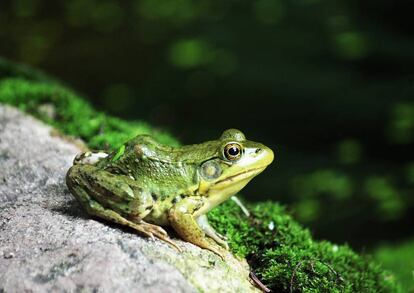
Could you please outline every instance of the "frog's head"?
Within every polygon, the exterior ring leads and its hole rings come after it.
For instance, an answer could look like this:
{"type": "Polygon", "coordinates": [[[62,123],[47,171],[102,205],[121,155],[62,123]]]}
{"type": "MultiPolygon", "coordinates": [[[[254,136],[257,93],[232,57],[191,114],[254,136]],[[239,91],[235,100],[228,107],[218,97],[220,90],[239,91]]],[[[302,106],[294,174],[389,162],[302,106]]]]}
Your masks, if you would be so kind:
{"type": "Polygon", "coordinates": [[[201,163],[199,167],[199,186],[198,193],[206,198],[206,204],[196,213],[200,215],[207,212],[239,191],[253,178],[260,173],[273,161],[274,155],[272,150],[264,145],[259,143],[247,140],[241,131],[234,129],[230,129],[223,132],[222,137],[214,144],[218,147],[216,156],[201,163]]]}

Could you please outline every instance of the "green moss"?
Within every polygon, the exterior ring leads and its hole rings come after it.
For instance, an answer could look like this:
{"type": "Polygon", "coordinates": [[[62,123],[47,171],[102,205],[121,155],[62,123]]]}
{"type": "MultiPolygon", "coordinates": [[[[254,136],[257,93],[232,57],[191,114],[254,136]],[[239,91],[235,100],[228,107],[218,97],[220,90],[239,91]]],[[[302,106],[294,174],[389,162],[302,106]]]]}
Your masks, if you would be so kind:
{"type": "Polygon", "coordinates": [[[267,202],[250,205],[251,215],[248,219],[234,202],[229,201],[210,212],[209,218],[218,231],[228,236],[231,248],[238,255],[246,257],[257,275],[262,281],[276,292],[287,292],[291,290],[295,292],[396,292],[400,291],[392,275],[382,270],[380,266],[371,261],[368,257],[359,255],[354,252],[347,245],[340,246],[332,244],[326,241],[317,241],[313,240],[309,231],[294,221],[279,204],[271,202],[267,202]]]}
{"type": "Polygon", "coordinates": [[[132,121],[126,121],[106,115],[93,109],[85,100],[75,93],[55,83],[40,82],[16,78],[9,78],[0,81],[0,102],[13,105],[31,114],[52,125],[66,134],[79,137],[86,141],[91,148],[112,148],[120,145],[127,140],[139,134],[152,134],[158,141],[172,145],[177,145],[177,141],[171,136],[164,132],[159,131],[151,127],[146,122],[132,121]],[[45,106],[49,107],[49,111],[44,111],[45,106]]]}
{"type": "Polygon", "coordinates": [[[414,292],[414,257],[413,259],[414,251],[414,239],[411,239],[411,241],[407,241],[403,243],[396,245],[384,245],[379,248],[374,252],[374,256],[378,263],[382,264],[384,268],[391,270],[396,273],[397,280],[402,284],[403,292],[414,292]]]}
{"type": "MultiPolygon", "coordinates": [[[[277,292],[301,291],[306,292],[400,292],[392,275],[385,272],[377,265],[366,257],[358,255],[346,246],[337,246],[325,241],[314,241],[309,232],[293,220],[282,207],[275,203],[270,202],[251,205],[252,216],[247,219],[233,202],[226,202],[211,212],[209,216],[212,222],[220,232],[227,235],[233,252],[248,259],[258,277],[267,285],[277,292]]],[[[95,110],[77,94],[63,87],[49,78],[42,78],[42,74],[28,70],[12,70],[8,63],[8,70],[2,69],[2,63],[0,62],[0,95],[0,103],[8,103],[30,113],[59,129],[65,134],[81,137],[91,148],[119,147],[128,139],[138,134],[147,133],[152,135],[161,142],[175,146],[178,142],[165,132],[160,132],[143,122],[120,120],[95,110]]]]}

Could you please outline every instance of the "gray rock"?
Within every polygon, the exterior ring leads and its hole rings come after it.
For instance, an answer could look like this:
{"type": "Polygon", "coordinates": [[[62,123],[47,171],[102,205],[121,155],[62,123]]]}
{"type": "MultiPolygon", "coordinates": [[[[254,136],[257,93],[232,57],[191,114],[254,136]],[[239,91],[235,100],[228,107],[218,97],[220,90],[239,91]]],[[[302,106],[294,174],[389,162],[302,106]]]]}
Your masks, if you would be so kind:
{"type": "Polygon", "coordinates": [[[69,193],[64,182],[64,176],[74,157],[80,151],[77,147],[61,138],[50,134],[51,128],[11,107],[0,105],[0,292],[48,292],[52,291],[65,292],[215,292],[259,292],[248,281],[248,271],[245,263],[228,254],[225,263],[215,254],[178,239],[173,239],[185,252],[179,253],[167,244],[142,237],[122,227],[90,218],[81,208],[69,193]]]}

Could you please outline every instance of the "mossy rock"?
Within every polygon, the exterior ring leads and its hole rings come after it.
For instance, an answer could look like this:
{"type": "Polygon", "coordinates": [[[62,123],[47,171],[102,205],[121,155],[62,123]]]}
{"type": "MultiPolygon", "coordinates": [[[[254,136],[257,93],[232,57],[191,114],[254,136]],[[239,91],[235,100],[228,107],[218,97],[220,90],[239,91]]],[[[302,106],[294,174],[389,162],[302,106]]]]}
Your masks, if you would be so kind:
{"type": "MultiPolygon", "coordinates": [[[[284,208],[274,202],[250,204],[251,216],[246,218],[235,203],[229,201],[213,210],[209,215],[210,220],[220,232],[228,236],[232,251],[239,256],[246,257],[255,273],[263,283],[276,292],[397,292],[401,291],[392,274],[385,271],[368,257],[359,255],[347,246],[340,246],[324,241],[314,241],[309,231],[294,221],[284,208]]],[[[10,62],[1,61],[0,66],[0,103],[11,104],[31,114],[52,125],[64,134],[82,138],[90,148],[112,148],[120,145],[126,140],[136,135],[145,133],[153,135],[158,141],[171,145],[179,145],[178,141],[167,133],[154,128],[142,121],[125,121],[95,110],[78,94],[62,86],[51,78],[36,71],[31,72],[27,67],[14,69],[10,62]]]]}
{"type": "Polygon", "coordinates": [[[313,240],[310,232],[292,219],[281,205],[273,202],[266,202],[248,205],[251,212],[250,217],[244,216],[236,204],[232,202],[227,202],[213,210],[209,215],[210,220],[220,232],[229,236],[231,248],[234,253],[247,258],[258,277],[275,292],[401,292],[393,275],[385,271],[368,257],[359,255],[346,245],[336,245],[326,241],[317,241],[313,240]]]}

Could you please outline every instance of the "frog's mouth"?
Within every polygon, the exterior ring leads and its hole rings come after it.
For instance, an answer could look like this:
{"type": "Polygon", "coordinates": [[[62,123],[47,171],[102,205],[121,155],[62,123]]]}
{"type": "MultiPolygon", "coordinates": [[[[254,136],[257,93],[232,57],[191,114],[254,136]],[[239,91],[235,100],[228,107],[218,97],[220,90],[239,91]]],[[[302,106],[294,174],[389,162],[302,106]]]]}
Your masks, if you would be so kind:
{"type": "Polygon", "coordinates": [[[274,154],[272,150],[264,146],[260,148],[255,147],[251,148],[245,148],[245,157],[236,162],[234,166],[230,167],[227,174],[224,173],[216,182],[212,182],[207,193],[207,195],[211,201],[217,202],[221,201],[218,198],[225,200],[239,191],[253,178],[262,172],[274,159],[274,154]]]}
{"type": "Polygon", "coordinates": [[[233,195],[235,194],[248,184],[248,182],[261,172],[267,167],[265,166],[263,167],[258,167],[248,170],[241,172],[218,181],[214,184],[209,187],[208,191],[206,191],[206,200],[204,204],[200,209],[195,212],[194,216],[197,217],[208,212],[213,208],[225,201],[233,195]]]}

